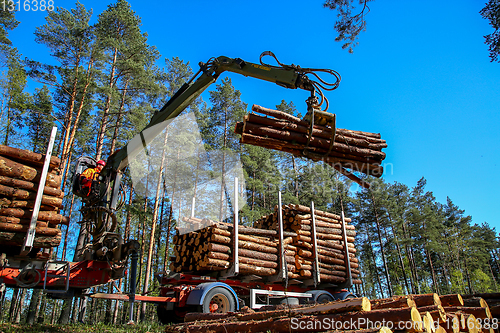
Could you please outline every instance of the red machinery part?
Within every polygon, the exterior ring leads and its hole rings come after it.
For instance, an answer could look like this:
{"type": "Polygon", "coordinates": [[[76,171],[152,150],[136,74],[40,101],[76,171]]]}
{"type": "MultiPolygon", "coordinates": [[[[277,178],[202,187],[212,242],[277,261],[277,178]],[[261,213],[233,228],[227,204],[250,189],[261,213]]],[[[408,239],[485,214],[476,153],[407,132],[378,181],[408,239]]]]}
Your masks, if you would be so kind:
{"type": "MultiPolygon", "coordinates": [[[[111,276],[112,271],[107,262],[88,260],[85,261],[70,263],[70,277],[69,288],[84,289],[94,286],[106,283],[114,279],[111,276]]],[[[19,286],[19,276],[21,273],[21,267],[11,266],[4,267],[0,268],[0,282],[4,283],[8,287],[15,287],[19,286]]],[[[66,283],[65,278],[65,273],[59,270],[48,270],[47,272],[49,276],[56,275],[60,275],[60,277],[49,277],[46,285],[52,288],[56,287],[65,287],[66,283]]],[[[45,273],[45,269],[39,265],[35,265],[33,269],[40,274],[40,280],[34,287],[43,287],[45,273]]]]}

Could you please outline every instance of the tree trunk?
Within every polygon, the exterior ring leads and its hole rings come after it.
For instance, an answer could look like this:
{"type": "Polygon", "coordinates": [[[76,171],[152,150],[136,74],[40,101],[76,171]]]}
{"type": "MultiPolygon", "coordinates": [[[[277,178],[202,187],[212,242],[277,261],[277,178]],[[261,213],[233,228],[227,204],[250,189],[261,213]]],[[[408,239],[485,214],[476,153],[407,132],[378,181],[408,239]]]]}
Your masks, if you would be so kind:
{"type": "MultiPolygon", "coordinates": [[[[101,158],[105,135],[107,127],[108,122],[108,118],[110,110],[111,100],[111,92],[109,92],[107,96],[105,104],[101,118],[101,125],[97,139],[96,146],[96,160],[100,160],[101,158]]],[[[118,53],[118,49],[116,47],[114,50],[113,61],[111,65],[111,71],[109,79],[109,90],[113,89],[115,82],[115,77],[116,65],[118,53]]]]}
{"type": "MultiPolygon", "coordinates": [[[[64,238],[63,249],[61,257],[61,260],[64,261],[66,260],[66,253],[68,238],[69,231],[70,225],[68,224],[64,238]]],[[[72,197],[69,212],[68,216],[72,216],[73,205],[74,203],[75,196],[73,193],[72,197]]]]}
{"type": "Polygon", "coordinates": [[[392,296],[393,293],[392,288],[390,277],[385,254],[384,245],[382,241],[381,230],[381,228],[377,210],[377,208],[374,196],[372,191],[370,191],[375,215],[375,220],[377,228],[377,232],[380,246],[381,250],[381,254],[384,266],[385,274],[388,290],[389,296],[392,296]]]}
{"type": "MultiPolygon", "coordinates": [[[[156,190],[155,200],[153,212],[149,242],[147,261],[144,284],[143,289],[143,293],[146,294],[148,290],[151,271],[151,265],[153,256],[153,252],[155,237],[156,225],[158,217],[158,212],[162,182],[163,170],[165,163],[166,151],[166,147],[168,136],[168,132],[166,129],[165,135],[162,153],[160,168],[158,175],[156,190]]],[[[141,321],[143,321],[145,317],[146,306],[146,302],[143,302],[141,312],[141,321]]]]}
{"type": "Polygon", "coordinates": [[[9,314],[9,321],[12,322],[15,320],[15,310],[18,302],[19,292],[20,292],[19,288],[13,288],[13,292],[10,305],[9,314]]]}
{"type": "Polygon", "coordinates": [[[117,112],[117,118],[111,143],[110,154],[114,153],[116,147],[116,143],[121,125],[121,119],[123,115],[123,111],[125,103],[125,98],[128,90],[128,86],[130,79],[129,75],[125,81],[125,85],[122,92],[120,104],[119,108],[117,112]]]}
{"type": "Polygon", "coordinates": [[[407,294],[412,292],[409,287],[408,280],[406,273],[406,269],[404,263],[401,250],[399,243],[399,241],[395,227],[390,213],[388,211],[388,216],[391,226],[391,228],[395,243],[398,255],[398,257],[400,265],[402,272],[407,294]]]}
{"type": "MultiPolygon", "coordinates": [[[[64,173],[63,176],[62,189],[64,190],[67,176],[69,171],[69,167],[71,156],[70,152],[74,142],[76,131],[77,131],[80,119],[88,89],[90,85],[94,60],[91,58],[88,65],[85,84],[82,91],[78,109],[75,118],[74,124],[71,129],[71,132],[69,136],[69,141],[65,142],[63,149],[62,157],[64,157],[62,169],[64,173]]],[[[69,124],[65,132],[68,132],[70,128],[69,124]]]]}
{"type": "Polygon", "coordinates": [[[431,273],[434,290],[434,292],[439,294],[440,293],[439,288],[437,282],[435,273],[432,259],[430,253],[431,252],[427,249],[425,249],[426,254],[429,262],[429,265],[431,273]]]}
{"type": "Polygon", "coordinates": [[[34,324],[36,320],[36,315],[38,308],[40,302],[39,302],[41,297],[42,291],[41,289],[33,289],[32,297],[31,298],[28,312],[27,316],[26,323],[30,325],[34,324]]]}
{"type": "Polygon", "coordinates": [[[72,306],[73,298],[69,298],[71,299],[64,299],[62,306],[61,313],[59,318],[58,323],[62,325],[65,325],[69,323],[72,306]]]}

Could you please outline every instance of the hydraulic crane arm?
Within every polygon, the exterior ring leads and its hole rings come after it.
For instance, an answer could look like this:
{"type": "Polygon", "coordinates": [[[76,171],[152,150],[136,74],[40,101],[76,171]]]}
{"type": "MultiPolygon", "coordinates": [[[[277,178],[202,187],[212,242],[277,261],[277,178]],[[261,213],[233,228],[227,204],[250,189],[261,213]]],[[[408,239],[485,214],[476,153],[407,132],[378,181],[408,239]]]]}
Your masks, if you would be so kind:
{"type": "MultiPolygon", "coordinates": [[[[159,127],[156,129],[152,127],[163,122],[176,117],[209,86],[217,80],[221,73],[227,71],[276,83],[276,84],[287,88],[294,89],[298,88],[311,91],[312,95],[317,91],[317,84],[306,76],[307,69],[303,69],[293,65],[289,66],[283,65],[279,67],[265,64],[258,64],[247,62],[239,58],[230,58],[223,56],[211,59],[206,63],[200,63],[200,69],[189,82],[185,83],[166,104],[162,109],[155,114],[148,125],[139,134],[141,137],[142,145],[135,145],[134,147],[129,143],[121,149],[110,156],[108,159],[106,167],[101,174],[105,176],[110,173],[115,172],[121,172],[135,156],[151,142],[163,129],[159,127]]],[[[265,52],[260,56],[269,55],[274,56],[271,52],[265,52]]]]}

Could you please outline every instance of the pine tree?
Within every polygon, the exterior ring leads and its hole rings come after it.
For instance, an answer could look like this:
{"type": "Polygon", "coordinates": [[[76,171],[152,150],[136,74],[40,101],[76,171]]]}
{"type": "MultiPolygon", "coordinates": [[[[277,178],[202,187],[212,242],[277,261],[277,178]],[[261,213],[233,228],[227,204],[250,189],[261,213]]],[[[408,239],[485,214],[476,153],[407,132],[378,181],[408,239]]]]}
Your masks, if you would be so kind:
{"type": "Polygon", "coordinates": [[[24,91],[27,81],[27,75],[20,61],[17,52],[13,52],[15,53],[8,58],[7,63],[8,70],[5,78],[0,81],[1,108],[0,113],[0,118],[5,135],[2,141],[4,145],[9,145],[16,133],[16,128],[22,127],[22,117],[30,101],[29,98],[29,94],[25,93],[24,91]]]}
{"type": "Polygon", "coordinates": [[[51,129],[54,125],[52,101],[49,90],[45,84],[42,89],[36,88],[33,97],[33,101],[29,106],[27,111],[28,115],[25,119],[28,130],[28,136],[30,139],[33,152],[44,153],[50,136],[51,129]]]}
{"type": "Polygon", "coordinates": [[[219,171],[221,175],[221,180],[219,196],[219,209],[218,220],[224,220],[228,195],[226,187],[225,173],[229,170],[227,163],[229,153],[239,151],[239,139],[232,129],[233,129],[236,122],[241,120],[246,111],[247,105],[240,100],[241,93],[234,88],[230,79],[224,78],[221,84],[216,85],[216,91],[210,91],[210,100],[214,106],[208,110],[207,119],[207,123],[210,124],[210,130],[205,129],[203,138],[207,146],[211,150],[219,150],[221,154],[212,159],[212,163],[220,166],[219,171]]]}
{"type": "MultiPolygon", "coordinates": [[[[140,31],[141,20],[131,8],[129,2],[122,0],[118,0],[116,3],[109,5],[107,9],[99,15],[95,30],[98,45],[104,56],[98,63],[101,72],[98,92],[101,97],[98,104],[99,112],[99,128],[96,145],[96,159],[100,159],[103,152],[105,138],[110,119],[111,111],[121,116],[123,104],[115,101],[123,100],[131,81],[147,74],[145,68],[152,65],[159,56],[156,49],[147,45],[147,34],[140,31]],[[119,106],[119,110],[113,109],[115,104],[119,106]]],[[[142,84],[135,86],[145,90],[145,82],[151,82],[151,80],[142,80],[142,84]]],[[[120,124],[120,118],[118,118],[118,127],[120,124]]]]}
{"type": "Polygon", "coordinates": [[[0,61],[4,62],[6,58],[10,58],[12,49],[11,50],[12,43],[8,37],[8,32],[14,29],[18,26],[20,22],[15,19],[15,10],[1,10],[0,13],[0,57],[4,59],[1,59],[0,61]]]}

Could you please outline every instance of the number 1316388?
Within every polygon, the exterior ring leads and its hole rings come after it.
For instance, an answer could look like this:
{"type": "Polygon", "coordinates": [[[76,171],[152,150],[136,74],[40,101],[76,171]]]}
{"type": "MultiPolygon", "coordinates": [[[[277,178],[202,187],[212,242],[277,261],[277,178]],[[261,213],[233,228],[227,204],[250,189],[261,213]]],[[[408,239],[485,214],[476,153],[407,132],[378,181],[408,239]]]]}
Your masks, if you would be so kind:
{"type": "Polygon", "coordinates": [[[10,0],[0,0],[0,10],[12,12],[15,11],[54,11],[54,0],[16,0],[18,1],[10,0]]]}

